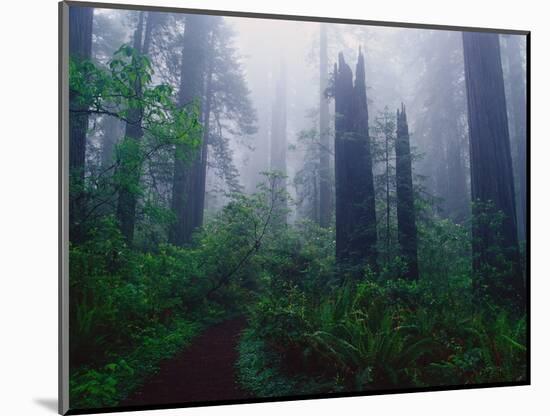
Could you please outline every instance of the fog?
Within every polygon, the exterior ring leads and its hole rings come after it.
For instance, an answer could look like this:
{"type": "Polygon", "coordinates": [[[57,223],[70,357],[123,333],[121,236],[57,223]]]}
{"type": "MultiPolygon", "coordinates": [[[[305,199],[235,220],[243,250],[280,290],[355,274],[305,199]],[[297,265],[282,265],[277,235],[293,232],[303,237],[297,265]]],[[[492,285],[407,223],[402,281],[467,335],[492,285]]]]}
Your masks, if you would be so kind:
{"type": "MultiPolygon", "coordinates": [[[[243,89],[231,98],[238,101],[249,100],[251,121],[247,132],[235,127],[239,103],[230,111],[220,110],[217,120],[220,128],[219,135],[225,142],[225,151],[209,152],[206,185],[206,211],[213,214],[228,201],[227,192],[238,185],[241,191],[252,194],[263,179],[262,172],[273,170],[272,153],[277,140],[284,141],[287,187],[292,202],[289,220],[294,221],[312,215],[308,205],[315,204],[307,190],[308,164],[320,150],[316,137],[319,133],[320,71],[320,27],[324,24],[327,35],[327,76],[330,84],[339,52],[354,71],[359,49],[365,55],[368,114],[373,143],[377,140],[376,126],[382,118],[393,115],[403,102],[407,109],[411,143],[415,156],[413,167],[415,182],[428,200],[432,201],[435,212],[461,222],[467,217],[470,184],[469,173],[468,133],[461,37],[461,31],[453,31],[277,20],[240,17],[210,17],[221,22],[219,46],[231,60],[225,63],[244,81],[243,89]],[[286,80],[284,103],[286,117],[283,136],[273,137],[273,108],[282,77],[286,80]],[[233,186],[227,185],[229,175],[233,181],[233,186]]],[[[156,17],[150,53],[154,73],[153,83],[168,83],[178,92],[183,41],[186,15],[155,12],[156,17]]],[[[102,9],[94,9],[93,59],[105,65],[121,44],[131,44],[140,12],[102,9]]],[[[103,147],[100,128],[92,135],[92,144],[87,152],[89,158],[91,149],[100,152],[103,147]]],[[[334,137],[334,100],[329,96],[327,100],[330,114],[329,135],[334,137]]],[[[521,37],[522,65],[525,59],[525,42],[521,37]]],[[[220,78],[220,88],[234,88],[227,82],[220,78]]],[[[380,170],[380,165],[375,162],[374,171],[380,170]]],[[[500,38],[506,47],[506,36],[500,38]]],[[[100,117],[97,122],[99,127],[103,124],[100,117]]]]}
{"type": "MultiPolygon", "coordinates": [[[[234,44],[237,49],[251,94],[254,107],[258,114],[258,132],[251,140],[252,150],[234,145],[235,154],[242,181],[248,191],[252,191],[256,185],[258,171],[269,169],[267,153],[270,147],[269,127],[271,122],[271,108],[276,87],[275,81],[281,62],[285,63],[287,78],[287,102],[288,110],[287,143],[291,151],[287,153],[287,173],[290,183],[303,166],[307,151],[298,139],[303,131],[315,129],[318,122],[319,94],[319,41],[320,23],[230,17],[225,19],[235,32],[234,44]]],[[[331,72],[339,52],[343,53],[347,62],[354,66],[359,48],[364,51],[366,60],[369,118],[373,122],[386,107],[393,112],[403,103],[409,104],[412,141],[422,159],[430,157],[436,140],[442,141],[440,137],[429,137],[430,126],[423,125],[422,114],[429,108],[428,96],[437,93],[426,79],[427,63],[434,59],[434,54],[442,53],[451,59],[460,41],[460,32],[324,23],[328,34],[328,66],[331,72]]],[[[423,176],[432,173],[425,163],[420,162],[423,176]]],[[[288,189],[295,200],[299,199],[294,186],[288,189]]],[[[463,77],[455,82],[463,89],[463,77]]],[[[330,102],[330,113],[334,117],[333,103],[330,102]]],[[[456,109],[465,113],[466,109],[463,102],[462,108],[456,109]]],[[[463,65],[461,61],[456,61],[457,66],[463,65]]]]}

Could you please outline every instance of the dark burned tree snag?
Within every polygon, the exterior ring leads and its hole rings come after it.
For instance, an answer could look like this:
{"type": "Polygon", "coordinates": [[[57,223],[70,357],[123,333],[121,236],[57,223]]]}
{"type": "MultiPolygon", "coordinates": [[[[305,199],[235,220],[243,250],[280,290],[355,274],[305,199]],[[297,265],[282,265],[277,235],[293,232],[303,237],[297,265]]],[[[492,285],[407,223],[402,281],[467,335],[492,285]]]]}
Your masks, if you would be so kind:
{"type": "Polygon", "coordinates": [[[338,65],[335,64],[334,69],[335,87],[334,85],[335,111],[335,195],[336,199],[335,204],[336,226],[336,257],[339,263],[343,263],[346,258],[346,253],[348,236],[350,232],[348,220],[349,204],[348,172],[346,168],[346,156],[345,135],[351,131],[351,114],[350,114],[353,89],[352,73],[350,68],[345,62],[342,54],[340,53],[338,59],[338,65]]]}
{"type": "MultiPolygon", "coordinates": [[[[175,215],[176,219],[170,230],[169,241],[174,244],[180,246],[191,242],[192,233],[198,225],[197,203],[193,200],[197,197],[197,186],[200,182],[197,178],[201,171],[200,159],[201,149],[194,153],[188,161],[183,158],[186,149],[177,145],[175,152],[175,158],[171,207],[175,215]]],[[[196,97],[203,97],[204,78],[206,59],[206,42],[208,38],[208,16],[194,15],[187,15],[185,23],[185,29],[183,39],[183,48],[178,105],[182,107],[193,103],[196,97]]]]}
{"type": "Polygon", "coordinates": [[[396,166],[395,164],[396,174],[397,212],[398,230],[398,240],[401,254],[404,258],[407,269],[405,277],[412,280],[418,279],[417,242],[417,233],[414,204],[414,196],[412,174],[412,165],[407,117],[403,103],[401,110],[397,109],[397,128],[395,148],[396,166]]]}
{"type": "Polygon", "coordinates": [[[372,268],[376,269],[377,257],[376,253],[377,237],[374,184],[373,173],[373,167],[370,144],[365,75],[365,65],[363,53],[359,52],[354,90],[355,104],[353,115],[355,122],[355,135],[356,139],[351,142],[349,159],[354,165],[358,176],[354,178],[354,187],[352,191],[357,198],[352,204],[354,221],[358,221],[358,225],[353,232],[355,249],[351,252],[363,253],[360,257],[364,258],[372,268]]]}
{"type": "Polygon", "coordinates": [[[360,277],[366,265],[376,270],[376,245],[377,241],[376,226],[375,200],[369,135],[368,130],[368,111],[365,80],[364,56],[359,52],[356,74],[355,85],[353,83],[351,70],[340,53],[338,59],[338,65],[335,69],[335,161],[336,187],[336,254],[338,263],[344,270],[348,270],[355,276],[360,277]]]}
{"type": "MultiPolygon", "coordinates": [[[[79,98],[72,90],[69,94],[70,108],[74,110],[69,118],[69,165],[72,194],[70,200],[69,217],[70,241],[79,242],[83,236],[83,232],[80,222],[82,214],[84,178],[85,174],[86,136],[88,125],[88,114],[84,111],[78,112],[78,110],[87,110],[79,102],[79,98]]],[[[71,60],[82,61],[91,59],[92,37],[93,8],[72,6],[69,9],[69,53],[71,60]]]]}
{"type": "Polygon", "coordinates": [[[332,213],[330,166],[330,155],[329,151],[330,147],[329,122],[329,106],[326,92],[328,85],[328,71],[327,40],[326,25],[322,23],[320,25],[320,92],[319,123],[320,147],[319,174],[319,222],[322,227],[328,227],[330,224],[332,213]]]}
{"type": "Polygon", "coordinates": [[[478,295],[487,293],[498,303],[515,304],[522,310],[524,303],[524,285],[519,266],[519,255],[517,233],[514,186],[503,76],[498,35],[489,33],[463,32],[463,39],[465,72],[470,140],[471,182],[473,209],[472,243],[473,255],[473,269],[477,276],[474,285],[478,295]]]}

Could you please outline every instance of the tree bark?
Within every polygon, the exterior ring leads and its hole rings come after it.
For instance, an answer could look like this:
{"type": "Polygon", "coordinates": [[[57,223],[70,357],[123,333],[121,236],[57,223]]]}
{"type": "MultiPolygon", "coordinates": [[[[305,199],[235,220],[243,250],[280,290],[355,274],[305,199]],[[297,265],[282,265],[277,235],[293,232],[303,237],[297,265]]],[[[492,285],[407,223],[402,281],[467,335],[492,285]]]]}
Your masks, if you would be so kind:
{"type": "Polygon", "coordinates": [[[402,104],[401,111],[397,110],[397,129],[395,150],[396,160],[396,184],[397,206],[398,234],[398,238],[401,254],[405,261],[407,268],[405,277],[410,280],[418,280],[417,241],[417,232],[415,216],[413,183],[412,178],[412,165],[409,135],[407,119],[404,105],[402,104]]]}
{"type": "MultiPolygon", "coordinates": [[[[172,192],[172,210],[177,218],[171,228],[169,238],[171,243],[180,246],[190,243],[193,232],[198,225],[197,205],[193,198],[198,198],[197,177],[200,173],[200,158],[202,147],[198,151],[191,155],[190,159],[183,157],[187,154],[185,146],[180,145],[176,147],[172,192]]],[[[203,97],[204,76],[206,61],[206,41],[208,34],[207,21],[208,17],[199,15],[187,15],[183,40],[183,49],[178,104],[181,108],[203,97]]]]}
{"type": "MultiPolygon", "coordinates": [[[[69,212],[70,241],[77,242],[81,240],[84,232],[80,221],[83,215],[85,166],[86,146],[86,138],[88,126],[88,115],[84,111],[71,113],[69,120],[69,165],[71,192],[69,212]]],[[[70,58],[77,61],[89,60],[91,56],[92,38],[93,8],[76,6],[69,6],[69,50],[70,58]]],[[[69,92],[70,109],[81,110],[86,110],[78,101],[77,93],[69,92]]]]}
{"type": "Polygon", "coordinates": [[[195,210],[196,214],[195,227],[199,227],[203,225],[206,193],[206,181],[208,158],[208,152],[210,129],[211,107],[212,107],[213,91],[212,81],[214,69],[214,54],[216,38],[216,31],[214,27],[210,33],[210,39],[208,43],[208,48],[206,62],[206,69],[205,98],[203,125],[203,136],[200,154],[200,158],[198,162],[199,168],[199,173],[197,176],[197,194],[195,210]]]}
{"type": "Polygon", "coordinates": [[[472,246],[473,250],[473,268],[476,275],[475,287],[478,294],[488,293],[496,302],[524,306],[524,288],[519,263],[514,184],[504,86],[498,34],[463,32],[464,57],[470,139],[471,187],[473,206],[472,246]]]}
{"type": "Polygon", "coordinates": [[[143,44],[141,47],[142,53],[147,54],[150,52],[151,45],[153,32],[157,22],[158,17],[157,16],[157,12],[148,12],[147,15],[145,30],[143,38],[143,44]]]}

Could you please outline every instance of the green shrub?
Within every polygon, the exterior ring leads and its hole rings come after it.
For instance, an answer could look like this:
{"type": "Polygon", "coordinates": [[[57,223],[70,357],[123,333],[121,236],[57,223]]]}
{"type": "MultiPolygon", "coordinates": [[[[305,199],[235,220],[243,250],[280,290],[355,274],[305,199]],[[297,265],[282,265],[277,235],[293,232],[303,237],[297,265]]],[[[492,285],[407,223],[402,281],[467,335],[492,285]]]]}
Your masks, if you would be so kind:
{"type": "Polygon", "coordinates": [[[258,338],[250,328],[243,332],[238,346],[239,354],[237,365],[239,382],[245,389],[251,392],[258,397],[273,397],[290,396],[304,394],[313,394],[326,391],[330,386],[318,379],[302,375],[300,376],[284,374],[281,370],[283,364],[279,355],[267,348],[264,341],[258,338]]]}
{"type": "Polygon", "coordinates": [[[285,375],[309,375],[329,391],[360,391],[364,390],[504,381],[517,381],[525,379],[525,318],[517,319],[495,306],[491,312],[474,311],[470,296],[458,297],[463,290],[462,285],[451,287],[447,293],[425,281],[411,282],[397,280],[380,283],[373,282],[349,283],[320,298],[312,296],[294,286],[281,287],[262,298],[252,310],[249,339],[264,342],[263,346],[280,357],[279,368],[285,375]]]}

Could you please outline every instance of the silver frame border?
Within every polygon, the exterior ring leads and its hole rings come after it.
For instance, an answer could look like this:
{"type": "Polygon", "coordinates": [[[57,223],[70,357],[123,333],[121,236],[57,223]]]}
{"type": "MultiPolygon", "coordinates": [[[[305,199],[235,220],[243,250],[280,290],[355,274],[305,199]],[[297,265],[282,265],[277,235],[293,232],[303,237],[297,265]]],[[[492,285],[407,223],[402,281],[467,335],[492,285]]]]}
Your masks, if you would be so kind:
{"type": "Polygon", "coordinates": [[[58,226],[58,260],[59,280],[58,284],[59,296],[59,339],[58,352],[59,356],[58,377],[58,413],[65,414],[69,409],[69,229],[69,177],[68,173],[69,165],[69,116],[67,111],[69,102],[68,68],[69,56],[69,5],[62,1],[58,4],[59,20],[59,58],[58,62],[59,68],[58,72],[59,76],[58,97],[59,112],[58,173],[59,186],[58,191],[58,226]]]}

